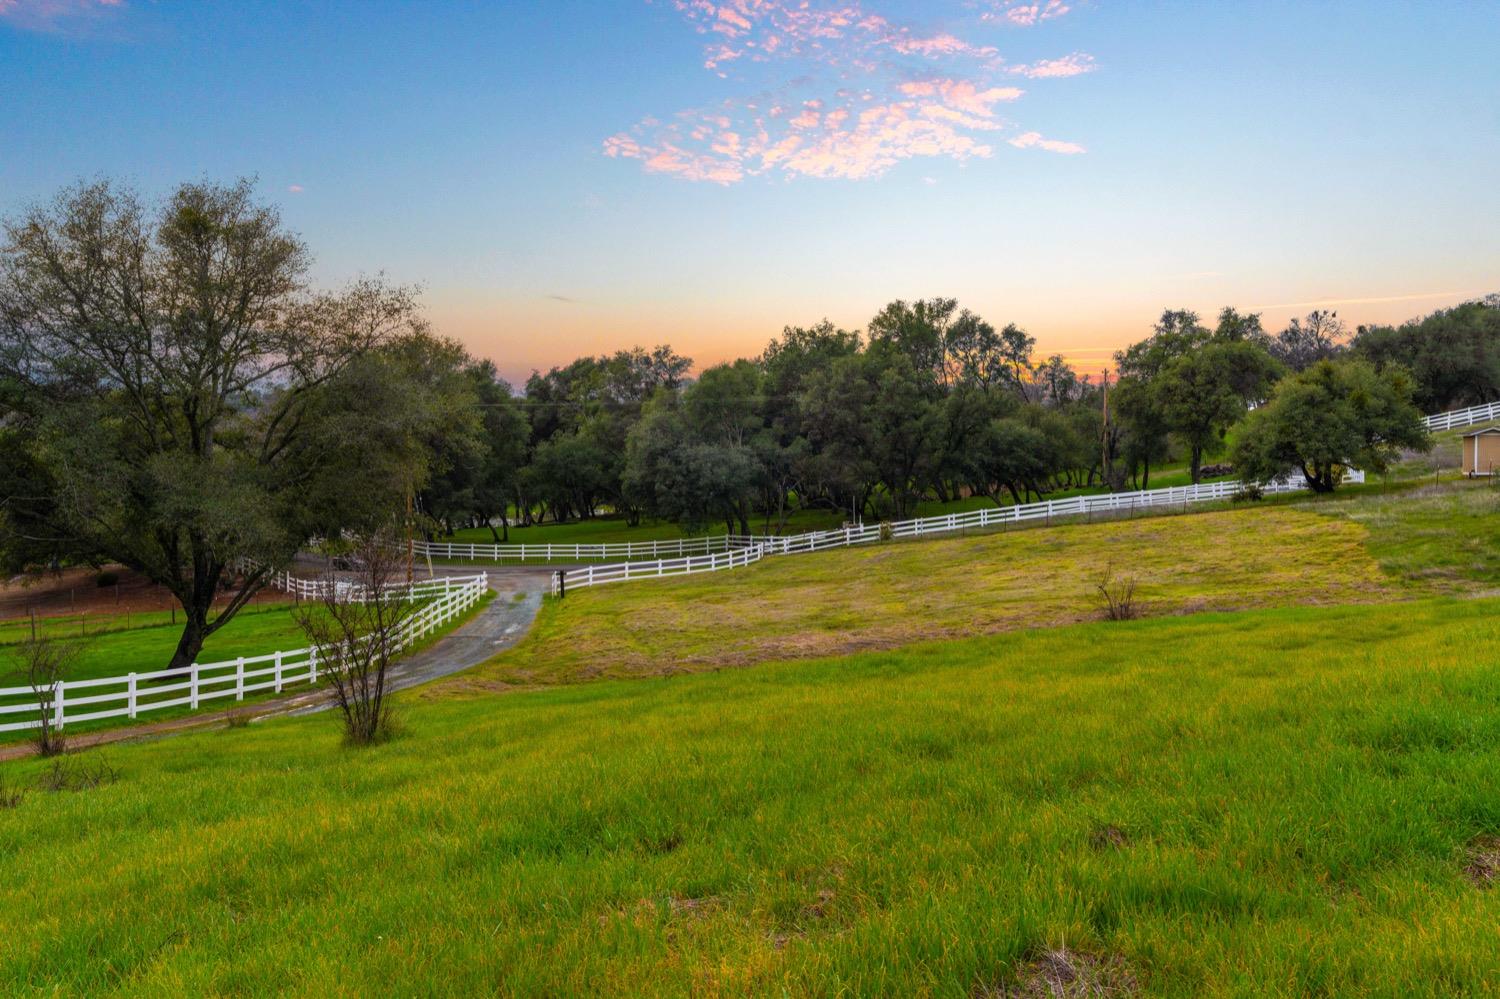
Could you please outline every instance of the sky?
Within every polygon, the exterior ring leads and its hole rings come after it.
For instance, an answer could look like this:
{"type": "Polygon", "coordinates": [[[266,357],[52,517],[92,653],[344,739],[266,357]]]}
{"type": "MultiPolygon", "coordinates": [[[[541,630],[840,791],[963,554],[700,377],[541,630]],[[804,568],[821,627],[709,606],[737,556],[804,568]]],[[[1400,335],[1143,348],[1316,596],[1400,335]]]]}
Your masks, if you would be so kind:
{"type": "Polygon", "coordinates": [[[251,176],[315,254],[313,281],[331,288],[367,272],[418,285],[436,331],[459,339],[514,381],[580,355],[667,342],[700,366],[758,353],[784,327],[822,320],[857,329],[893,298],[953,297],[997,326],[1013,321],[1085,371],[1098,371],[1114,349],[1145,336],[1163,308],[1256,310],[1272,332],[1310,308],[1335,308],[1348,323],[1397,322],[1500,288],[1500,2],[1153,2],[1145,0],[560,0],[494,3],[275,3],[156,0],[0,0],[0,214],[10,215],[77,180],[108,176],[158,198],[183,181],[251,176]]]}

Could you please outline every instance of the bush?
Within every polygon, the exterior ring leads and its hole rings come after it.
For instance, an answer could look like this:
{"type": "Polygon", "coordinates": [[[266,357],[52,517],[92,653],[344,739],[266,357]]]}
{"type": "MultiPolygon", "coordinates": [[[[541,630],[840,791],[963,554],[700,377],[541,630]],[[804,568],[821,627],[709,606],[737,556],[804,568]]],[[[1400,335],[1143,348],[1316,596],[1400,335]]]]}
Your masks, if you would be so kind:
{"type": "Polygon", "coordinates": [[[1117,577],[1111,568],[1107,568],[1096,585],[1104,618],[1113,621],[1132,620],[1140,615],[1135,602],[1136,583],[1132,577],[1117,577]]]}
{"type": "Polygon", "coordinates": [[[1264,494],[1259,482],[1245,485],[1231,497],[1231,502],[1235,503],[1258,502],[1264,499],[1264,494]]]}

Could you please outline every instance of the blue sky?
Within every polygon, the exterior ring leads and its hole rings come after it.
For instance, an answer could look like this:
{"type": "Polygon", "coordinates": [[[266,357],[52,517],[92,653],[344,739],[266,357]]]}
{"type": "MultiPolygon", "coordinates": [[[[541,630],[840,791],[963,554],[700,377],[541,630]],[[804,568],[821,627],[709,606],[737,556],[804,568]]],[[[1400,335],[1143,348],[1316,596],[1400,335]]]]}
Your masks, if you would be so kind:
{"type": "Polygon", "coordinates": [[[857,328],[889,298],[951,294],[995,323],[1018,322],[1052,349],[1094,369],[1110,349],[1144,335],[1162,307],[1257,309],[1271,327],[1327,301],[1351,322],[1398,320],[1500,287],[1500,3],[1128,3],[1111,0],[891,0],[619,0],[591,3],[179,3],[166,0],[0,0],[0,212],[9,213],[80,177],[118,177],[155,196],[183,179],[253,176],[315,251],[317,281],[335,284],[366,270],[421,284],[436,327],[493,358],[512,379],[585,352],[668,341],[703,364],[757,351],[784,325],[823,318],[857,328]]]}

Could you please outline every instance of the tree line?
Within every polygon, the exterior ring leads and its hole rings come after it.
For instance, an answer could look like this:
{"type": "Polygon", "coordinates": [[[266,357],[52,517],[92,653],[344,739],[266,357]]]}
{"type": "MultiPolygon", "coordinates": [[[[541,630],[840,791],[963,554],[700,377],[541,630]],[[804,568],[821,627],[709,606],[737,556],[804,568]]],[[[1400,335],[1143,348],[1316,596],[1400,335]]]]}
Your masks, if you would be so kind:
{"type": "Polygon", "coordinates": [[[890,302],[860,331],[828,323],[787,327],[756,357],[715,365],[691,378],[692,363],[666,346],[584,358],[533,376],[514,394],[483,364],[472,365],[485,418],[484,441],[449,447],[421,502],[441,529],[484,524],[500,542],[512,523],[563,522],[608,514],[673,521],[692,531],[719,525],[732,534],[781,530],[794,510],[838,511],[851,520],[908,517],[920,501],[977,496],[1018,503],[1062,490],[1150,488],[1153,468],[1183,460],[1193,483],[1202,480],[1206,461],[1228,455],[1235,469],[1264,480],[1301,470],[1314,488],[1332,488],[1345,464],[1380,471],[1399,449],[1425,447],[1419,412],[1500,397],[1500,300],[1470,303],[1398,328],[1362,327],[1350,334],[1334,312],[1316,310],[1272,335],[1256,315],[1225,307],[1211,326],[1190,310],[1165,310],[1147,337],[1116,353],[1114,378],[1079,374],[1061,356],[1035,357],[1035,339],[1014,324],[996,326],[949,298],[890,302]],[[1316,440],[1273,446],[1274,418],[1322,428],[1316,440]],[[1303,392],[1319,377],[1326,396],[1320,420],[1277,396],[1303,392]],[[1232,455],[1230,429],[1243,426],[1232,455]]]}

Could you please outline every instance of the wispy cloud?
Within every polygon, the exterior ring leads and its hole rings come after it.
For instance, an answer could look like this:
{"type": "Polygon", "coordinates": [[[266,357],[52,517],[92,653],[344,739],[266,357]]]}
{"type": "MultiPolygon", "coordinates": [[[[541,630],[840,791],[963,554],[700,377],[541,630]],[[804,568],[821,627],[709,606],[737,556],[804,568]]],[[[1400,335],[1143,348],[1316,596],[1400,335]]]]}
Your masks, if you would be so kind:
{"type": "Polygon", "coordinates": [[[61,32],[75,30],[102,14],[124,6],[124,0],[0,0],[0,22],[24,30],[48,32],[61,32]]]}
{"type": "Polygon", "coordinates": [[[1009,144],[1018,148],[1038,148],[1056,153],[1069,155],[1085,153],[1087,149],[1078,143],[1044,138],[1039,132],[1031,131],[1014,137],[1008,140],[1009,144]]]}
{"type": "Polygon", "coordinates": [[[287,188],[288,193],[299,194],[304,192],[304,187],[299,184],[290,184],[287,188]]]}
{"type": "Polygon", "coordinates": [[[989,20],[1002,20],[1014,25],[1029,27],[1044,21],[1060,17],[1070,12],[1071,4],[1065,0],[1042,0],[1042,2],[1028,2],[1028,0],[1000,0],[988,4],[989,8],[983,16],[989,20]]]}
{"type": "Polygon", "coordinates": [[[1016,23],[1035,23],[1066,13],[1066,4],[1032,4],[1020,22],[1008,16],[1015,4],[986,4],[975,19],[973,2],[949,3],[967,16],[933,29],[899,23],[855,0],[672,0],[673,7],[705,38],[704,66],[720,76],[744,81],[748,93],[662,118],[651,116],[603,141],[606,156],[639,161],[646,171],[726,185],[759,175],[860,179],[878,176],[906,159],[939,157],[963,161],[993,156],[995,139],[1061,153],[1082,153],[1084,147],[1024,131],[999,113],[999,106],[1019,101],[1025,91],[1008,83],[1016,77],[1039,80],[1076,76],[1094,69],[1093,58],[1083,52],[1028,64],[1009,64],[988,40],[977,36],[995,16],[1016,23]]]}
{"type": "Polygon", "coordinates": [[[1093,57],[1083,53],[1074,53],[1060,58],[1039,61],[1028,64],[1018,64],[1006,67],[1006,71],[1014,75],[1019,75],[1032,79],[1065,78],[1092,72],[1096,67],[1093,57]]]}
{"type": "Polygon", "coordinates": [[[581,304],[580,300],[559,294],[549,294],[544,297],[553,301],[568,304],[581,304]]]}
{"type": "Polygon", "coordinates": [[[1485,291],[1452,291],[1430,292],[1391,296],[1369,297],[1337,298],[1298,302],[1254,305],[1252,309],[1284,309],[1321,308],[1330,306],[1364,304],[1376,304],[1439,299],[1471,299],[1481,297],[1485,291]]]}

